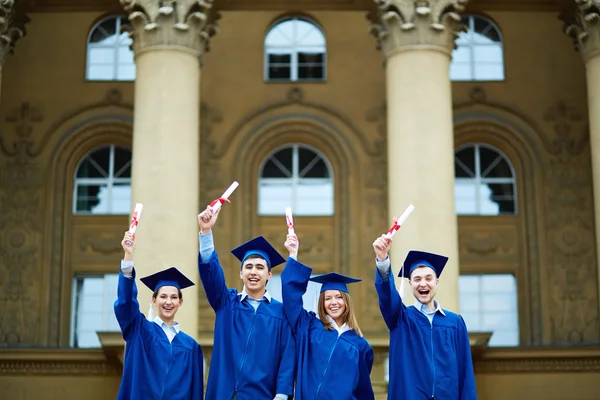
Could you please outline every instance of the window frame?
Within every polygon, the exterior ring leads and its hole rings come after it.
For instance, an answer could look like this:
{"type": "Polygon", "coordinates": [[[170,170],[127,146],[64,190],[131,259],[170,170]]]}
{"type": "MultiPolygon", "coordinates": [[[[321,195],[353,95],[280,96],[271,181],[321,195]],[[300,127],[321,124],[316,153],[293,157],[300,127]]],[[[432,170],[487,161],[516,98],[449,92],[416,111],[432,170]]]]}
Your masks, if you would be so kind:
{"type": "MultiPolygon", "coordinates": [[[[113,203],[112,196],[113,188],[120,183],[128,184],[131,188],[132,181],[131,176],[128,178],[120,178],[114,177],[115,171],[115,151],[117,147],[128,150],[132,155],[132,149],[122,145],[111,143],[94,147],[79,159],[73,174],[73,192],[71,212],[73,216],[85,216],[128,215],[129,211],[125,213],[116,213],[111,211],[113,203]],[[107,197],[108,211],[105,213],[95,213],[77,210],[78,200],[77,191],[80,185],[88,186],[95,185],[101,186],[106,183],[108,193],[107,197]],[[109,147],[109,166],[108,177],[104,178],[78,178],[77,175],[82,164],[86,158],[95,152],[109,147]]],[[[129,163],[132,164],[132,156],[129,163]]]]}
{"type": "Polygon", "coordinates": [[[325,154],[312,146],[301,143],[288,143],[274,149],[265,156],[259,165],[258,171],[257,194],[257,203],[256,212],[259,217],[267,217],[284,215],[284,208],[281,213],[271,214],[265,214],[261,213],[261,185],[265,180],[271,183],[281,184],[290,182],[292,187],[292,194],[289,206],[294,210],[296,209],[297,195],[298,186],[303,180],[307,180],[317,183],[327,183],[331,184],[332,193],[331,204],[332,210],[331,214],[294,214],[303,217],[331,217],[335,215],[335,178],[332,166],[325,154]],[[288,148],[292,148],[292,176],[289,178],[263,178],[263,170],[268,161],[279,152],[288,148]],[[311,151],[322,160],[327,168],[330,178],[300,178],[299,175],[301,171],[299,163],[299,148],[311,151]]]}
{"type": "Polygon", "coordinates": [[[130,50],[133,57],[133,50],[131,50],[129,44],[125,46],[124,44],[120,43],[120,31],[123,26],[121,22],[123,18],[127,19],[127,15],[117,14],[111,14],[102,18],[95,23],[89,31],[86,40],[85,82],[135,82],[137,75],[137,71],[135,68],[135,58],[133,58],[134,75],[135,75],[133,79],[123,79],[118,77],[119,67],[119,50],[126,47],[130,50]],[[90,41],[93,34],[104,22],[115,19],[115,26],[117,38],[116,43],[110,46],[102,45],[98,45],[90,41]],[[112,63],[102,64],[91,64],[90,51],[95,48],[112,49],[114,52],[114,60],[112,63]],[[90,67],[94,65],[112,65],[112,77],[108,79],[90,78],[90,67]]]}
{"type": "Polygon", "coordinates": [[[294,16],[279,19],[270,26],[265,35],[263,41],[263,56],[264,60],[263,77],[265,83],[316,83],[327,82],[327,40],[323,28],[312,19],[300,16],[294,16]],[[298,74],[300,66],[298,59],[298,43],[290,43],[286,46],[271,46],[267,45],[267,39],[270,34],[282,24],[294,21],[302,21],[310,24],[321,34],[323,41],[323,60],[322,64],[323,78],[319,79],[312,78],[308,79],[304,79],[298,78],[298,74]],[[269,50],[274,48],[290,51],[290,77],[287,79],[278,79],[269,77],[270,66],[278,63],[269,63],[269,50]]]}
{"type": "Polygon", "coordinates": [[[475,158],[475,177],[471,178],[457,177],[455,172],[454,186],[456,192],[456,186],[457,182],[466,182],[472,184],[475,188],[476,193],[475,198],[477,213],[459,214],[457,211],[457,216],[497,217],[502,216],[519,216],[518,192],[517,175],[513,164],[508,156],[502,151],[493,145],[483,142],[470,142],[457,147],[454,152],[454,161],[457,162],[457,154],[460,152],[469,148],[474,148],[475,158]],[[512,200],[514,209],[513,213],[500,213],[496,215],[481,214],[481,208],[479,192],[481,186],[486,184],[511,184],[513,188],[512,200]],[[485,178],[481,176],[481,166],[480,149],[482,147],[495,152],[508,164],[512,177],[510,178],[485,178]]]}
{"type": "MultiPolygon", "coordinates": [[[[464,48],[468,49],[469,55],[469,78],[463,79],[454,79],[450,76],[451,82],[502,82],[506,81],[505,45],[501,29],[499,27],[492,19],[486,16],[475,14],[469,14],[464,16],[467,20],[467,30],[464,34],[468,35],[466,39],[468,43],[463,45],[457,44],[457,48],[452,51],[452,53],[460,48],[464,48]],[[502,60],[501,59],[502,74],[502,78],[488,79],[478,79],[476,76],[477,67],[483,63],[475,61],[475,47],[491,47],[496,46],[500,48],[502,60]],[[500,40],[497,44],[488,44],[478,43],[474,40],[473,35],[478,32],[475,29],[475,18],[485,21],[497,34],[500,40]]],[[[452,68],[452,64],[454,61],[454,54],[450,63],[450,73],[452,68]]]]}

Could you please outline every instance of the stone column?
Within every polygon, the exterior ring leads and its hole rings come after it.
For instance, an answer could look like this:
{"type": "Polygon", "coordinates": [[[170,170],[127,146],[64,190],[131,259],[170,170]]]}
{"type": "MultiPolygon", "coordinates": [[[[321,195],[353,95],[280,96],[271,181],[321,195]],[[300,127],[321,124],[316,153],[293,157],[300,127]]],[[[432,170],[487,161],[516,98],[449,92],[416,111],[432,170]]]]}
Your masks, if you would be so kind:
{"type": "MultiPolygon", "coordinates": [[[[399,216],[410,203],[417,207],[405,225],[395,237],[393,264],[395,274],[399,272],[400,265],[409,250],[416,249],[442,254],[449,257],[449,261],[443,273],[436,298],[444,308],[459,312],[458,286],[459,262],[457,223],[454,201],[454,143],[451,86],[449,75],[449,65],[460,18],[458,12],[462,11],[467,1],[450,0],[415,1],[411,0],[375,0],[379,7],[378,20],[372,24],[372,30],[385,57],[387,84],[387,125],[389,214],[399,216]]],[[[407,284],[405,303],[412,304],[414,299],[407,284]]]]}
{"type": "MultiPolygon", "coordinates": [[[[594,206],[596,235],[596,256],[600,261],[600,234],[598,230],[600,226],[600,0],[573,0],[560,16],[565,23],[565,31],[574,41],[576,49],[580,52],[586,68],[590,141],[593,179],[594,206]]],[[[600,265],[598,275],[600,279],[600,265]]]]}
{"type": "Polygon", "coordinates": [[[3,67],[9,54],[13,53],[16,42],[26,34],[25,25],[29,20],[19,6],[25,3],[23,1],[17,4],[17,0],[0,0],[0,95],[1,93],[1,86],[3,67]]]}
{"type": "MultiPolygon", "coordinates": [[[[137,277],[142,277],[174,265],[197,285],[185,290],[183,306],[179,309],[176,319],[181,323],[182,329],[193,337],[197,337],[197,307],[200,288],[197,269],[198,234],[197,215],[199,211],[199,130],[201,57],[207,50],[208,40],[215,32],[215,26],[209,22],[209,11],[213,0],[182,0],[166,2],[168,6],[159,7],[158,0],[120,0],[129,15],[136,66],[132,179],[132,203],[139,202],[144,204],[144,210],[136,233],[137,239],[135,258],[137,277]]],[[[141,312],[147,313],[151,292],[138,283],[141,312]]]]}

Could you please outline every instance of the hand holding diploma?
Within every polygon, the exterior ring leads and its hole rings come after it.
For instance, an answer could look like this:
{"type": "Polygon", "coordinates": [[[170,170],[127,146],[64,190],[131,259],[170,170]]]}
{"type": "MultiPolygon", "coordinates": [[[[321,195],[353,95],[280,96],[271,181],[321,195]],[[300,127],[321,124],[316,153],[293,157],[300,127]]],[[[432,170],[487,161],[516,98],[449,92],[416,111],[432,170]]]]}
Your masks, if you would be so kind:
{"type": "MultiPolygon", "coordinates": [[[[143,204],[141,203],[136,203],[132,217],[129,230],[127,231],[132,235],[134,235],[138,224],[139,224],[139,219],[140,219],[143,208],[143,204]]],[[[128,239],[125,243],[128,247],[132,246],[132,241],[128,239]]]]}
{"type": "Polygon", "coordinates": [[[222,206],[225,202],[231,203],[229,199],[229,198],[233,192],[239,185],[238,181],[234,181],[230,186],[223,194],[223,195],[209,204],[209,206],[212,210],[215,214],[222,206]]]}

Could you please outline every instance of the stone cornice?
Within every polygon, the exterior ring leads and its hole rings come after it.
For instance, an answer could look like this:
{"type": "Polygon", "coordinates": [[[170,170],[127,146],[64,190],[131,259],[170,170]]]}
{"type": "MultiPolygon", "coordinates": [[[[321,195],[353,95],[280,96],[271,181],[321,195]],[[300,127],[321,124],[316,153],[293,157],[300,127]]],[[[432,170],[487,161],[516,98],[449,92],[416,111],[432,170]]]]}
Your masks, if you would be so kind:
{"type": "Polygon", "coordinates": [[[468,0],[374,0],[379,9],[376,16],[368,16],[371,21],[371,33],[377,40],[378,46],[387,58],[398,52],[418,48],[428,48],[442,51],[450,56],[452,50],[455,46],[454,41],[460,31],[466,28],[460,24],[461,17],[459,13],[464,11],[468,0]]]}
{"type": "Polygon", "coordinates": [[[185,51],[189,51],[200,57],[209,50],[210,38],[216,34],[218,30],[217,22],[218,14],[211,18],[211,11],[213,0],[178,0],[169,2],[170,5],[160,6],[159,2],[152,0],[120,0],[121,5],[129,15],[130,25],[124,28],[133,40],[133,49],[136,54],[152,48],[177,48],[185,51]]]}
{"type": "Polygon", "coordinates": [[[564,28],[565,33],[573,39],[575,47],[581,54],[585,61],[600,54],[600,0],[571,0],[561,14],[560,19],[565,23],[564,28]]]}
{"type": "Polygon", "coordinates": [[[0,351],[0,375],[74,375],[78,376],[93,375],[121,375],[121,370],[115,364],[108,361],[102,349],[4,349],[0,351]]]}
{"type": "Polygon", "coordinates": [[[21,5],[25,3],[21,2],[20,4],[18,0],[0,0],[0,64],[4,64],[8,55],[9,54],[13,54],[16,42],[26,34],[25,24],[29,22],[29,18],[25,14],[21,5]]]}

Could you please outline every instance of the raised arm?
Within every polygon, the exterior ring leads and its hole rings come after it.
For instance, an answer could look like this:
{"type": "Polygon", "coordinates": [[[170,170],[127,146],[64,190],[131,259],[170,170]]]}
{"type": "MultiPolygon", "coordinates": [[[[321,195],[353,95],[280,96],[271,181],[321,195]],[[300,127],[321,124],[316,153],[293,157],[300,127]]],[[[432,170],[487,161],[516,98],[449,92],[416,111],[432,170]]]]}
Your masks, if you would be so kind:
{"type": "Polygon", "coordinates": [[[308,329],[311,321],[311,316],[303,307],[303,295],[305,294],[312,271],[311,268],[297,261],[297,257],[299,245],[296,235],[288,235],[284,245],[290,253],[284,270],[281,275],[283,307],[285,316],[294,334],[299,329],[308,329]]]}
{"type": "Polygon", "coordinates": [[[376,270],[375,285],[379,300],[379,307],[388,329],[392,330],[397,326],[399,317],[404,310],[405,307],[395,286],[393,273],[391,267],[390,260],[388,252],[393,240],[384,234],[373,242],[373,246],[376,256],[376,270]]]}
{"type": "Polygon", "coordinates": [[[139,308],[139,303],[137,299],[137,287],[135,283],[135,271],[133,267],[133,257],[135,242],[135,234],[126,232],[121,243],[124,250],[124,257],[121,263],[121,269],[118,280],[117,299],[114,304],[114,312],[122,333],[123,337],[126,342],[132,334],[137,331],[138,326],[143,323],[144,317],[139,308]],[[132,244],[127,247],[127,242],[132,244]]]}
{"type": "Polygon", "coordinates": [[[200,230],[199,243],[198,266],[199,274],[209,303],[215,312],[225,305],[227,300],[229,291],[226,286],[224,274],[214,247],[212,229],[219,215],[220,209],[214,214],[211,208],[207,207],[208,208],[198,215],[198,219],[200,230]]]}
{"type": "Polygon", "coordinates": [[[294,382],[296,374],[296,352],[295,341],[290,326],[284,323],[282,328],[281,337],[282,337],[281,344],[282,351],[277,375],[276,392],[276,399],[282,399],[281,395],[291,396],[293,394],[294,382]]]}

